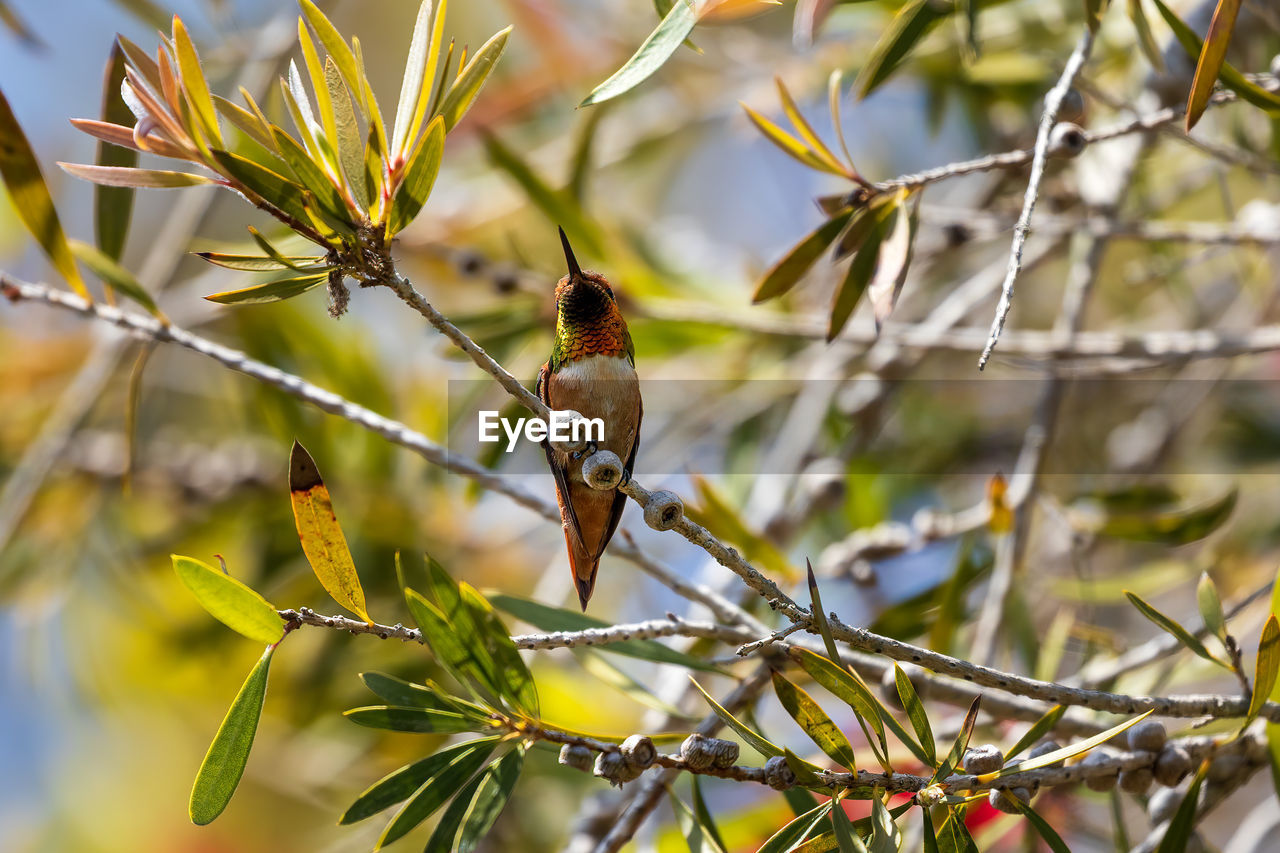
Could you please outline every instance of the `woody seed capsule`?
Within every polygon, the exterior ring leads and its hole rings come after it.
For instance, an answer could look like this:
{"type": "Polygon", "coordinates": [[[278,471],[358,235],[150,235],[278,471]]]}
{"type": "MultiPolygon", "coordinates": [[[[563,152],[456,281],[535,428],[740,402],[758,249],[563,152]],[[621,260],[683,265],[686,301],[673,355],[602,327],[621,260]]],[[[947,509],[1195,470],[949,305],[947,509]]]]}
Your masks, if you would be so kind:
{"type": "MultiPolygon", "coordinates": [[[[1090,775],[1085,778],[1084,783],[1091,791],[1110,791],[1115,785],[1118,778],[1118,771],[1113,770],[1109,773],[1098,775],[1090,775]]],[[[1111,750],[1105,747],[1098,747],[1088,754],[1080,763],[1081,767],[1090,768],[1110,764],[1114,757],[1111,750]]]]}
{"type": "Polygon", "coordinates": [[[1211,782],[1228,782],[1241,772],[1245,764],[1244,758],[1236,753],[1220,753],[1211,760],[1207,773],[1207,779],[1211,782]]]}
{"type": "Polygon", "coordinates": [[[1161,785],[1168,787],[1176,786],[1192,769],[1192,762],[1190,756],[1185,749],[1174,744],[1167,744],[1160,752],[1153,768],[1155,780],[1161,785]]]}
{"type": "MultiPolygon", "coordinates": [[[[1060,749],[1061,745],[1055,741],[1050,739],[1040,740],[1029,752],[1029,759],[1035,759],[1060,749]]],[[[1046,767],[1054,768],[1061,767],[1064,762],[1058,761],[1046,767]]]]}
{"type": "Polygon", "coordinates": [[[764,769],[766,783],[771,787],[777,790],[784,790],[794,785],[796,778],[792,770],[783,756],[774,756],[767,761],[764,769]]]}
{"type": "Polygon", "coordinates": [[[657,753],[651,739],[643,735],[633,734],[624,740],[619,750],[623,758],[632,770],[643,770],[651,766],[655,761],[657,753]]]}
{"type": "Polygon", "coordinates": [[[621,754],[615,751],[600,753],[596,758],[593,770],[594,775],[605,779],[615,786],[619,787],[623,784],[638,777],[641,771],[632,769],[621,754]]]}
{"type": "Polygon", "coordinates": [[[607,450],[600,450],[585,459],[582,465],[582,475],[585,482],[594,489],[606,491],[617,487],[621,481],[623,474],[623,466],[621,461],[615,453],[607,450]]]}
{"type": "Polygon", "coordinates": [[[994,745],[988,744],[970,748],[965,753],[962,760],[962,766],[966,773],[973,775],[979,775],[996,772],[1003,766],[1003,755],[1000,749],[994,745]]]}
{"type": "Polygon", "coordinates": [[[1027,805],[1031,798],[1031,792],[1027,788],[1020,787],[1011,789],[990,789],[988,799],[991,806],[1002,812],[1009,814],[1018,814],[1022,813],[1013,802],[1014,798],[1027,805]]]}
{"type": "Polygon", "coordinates": [[[710,747],[712,740],[699,733],[693,733],[681,744],[680,755],[685,764],[692,770],[706,770],[714,764],[714,755],[710,747]]]}
{"type": "Polygon", "coordinates": [[[559,759],[560,764],[585,772],[590,772],[592,768],[594,752],[587,747],[579,744],[564,744],[560,752],[559,759]]]}
{"type": "Polygon", "coordinates": [[[713,765],[718,768],[723,769],[733,766],[739,758],[740,748],[736,742],[720,739],[709,739],[708,750],[712,756],[713,765]]]}
{"type": "Polygon", "coordinates": [[[1163,749],[1167,741],[1167,734],[1163,723],[1151,720],[1147,720],[1130,729],[1128,735],[1128,743],[1131,750],[1138,751],[1158,752],[1163,749]]]}
{"type": "Polygon", "coordinates": [[[666,490],[653,492],[645,503],[644,512],[645,523],[653,529],[662,531],[672,529],[679,523],[683,516],[683,505],[679,496],[672,492],[666,490]]]}
{"type": "Polygon", "coordinates": [[[1153,770],[1143,767],[1120,772],[1119,778],[1119,786],[1122,791],[1133,794],[1143,794],[1150,788],[1154,780],[1153,770]]]}

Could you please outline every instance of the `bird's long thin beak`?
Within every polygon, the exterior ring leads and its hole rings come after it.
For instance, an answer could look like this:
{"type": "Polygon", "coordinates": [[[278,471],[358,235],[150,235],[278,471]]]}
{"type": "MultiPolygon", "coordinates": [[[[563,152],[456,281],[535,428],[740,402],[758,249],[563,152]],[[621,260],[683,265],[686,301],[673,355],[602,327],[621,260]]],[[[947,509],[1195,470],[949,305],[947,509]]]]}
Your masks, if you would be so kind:
{"type": "Polygon", "coordinates": [[[562,227],[559,227],[559,233],[570,275],[573,277],[578,277],[582,275],[582,271],[575,257],[567,237],[562,227]]]}

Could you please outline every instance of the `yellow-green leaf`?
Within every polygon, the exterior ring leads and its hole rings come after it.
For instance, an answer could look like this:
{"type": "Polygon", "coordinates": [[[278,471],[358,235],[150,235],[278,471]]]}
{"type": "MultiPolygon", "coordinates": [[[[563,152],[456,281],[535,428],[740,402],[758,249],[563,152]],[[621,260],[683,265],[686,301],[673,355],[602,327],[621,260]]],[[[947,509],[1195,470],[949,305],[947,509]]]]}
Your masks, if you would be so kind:
{"type": "Polygon", "coordinates": [[[1201,49],[1188,98],[1184,128],[1189,132],[1202,116],[1222,68],[1242,0],[1218,0],[1207,34],[1201,49]]]}
{"type": "Polygon", "coordinates": [[[801,113],[794,99],[783,83],[780,77],[775,77],[775,83],[778,90],[784,113],[810,149],[827,165],[828,169],[836,173],[848,175],[848,171],[839,161],[801,113]]]}
{"type": "Polygon", "coordinates": [[[1170,545],[1182,545],[1204,538],[1221,526],[1231,515],[1237,502],[1238,490],[1234,488],[1222,497],[1199,506],[1179,510],[1106,514],[1098,521],[1089,525],[1091,530],[1099,535],[1145,542],[1152,542],[1170,545]]]}
{"type": "Polygon", "coordinates": [[[363,97],[362,75],[357,64],[353,51],[322,11],[310,0],[300,0],[301,10],[327,52],[334,60],[348,88],[355,93],[357,102],[366,115],[368,114],[363,97]]]}
{"type": "Polygon", "coordinates": [[[327,282],[328,276],[327,272],[320,272],[278,279],[236,290],[220,292],[203,297],[207,300],[221,304],[261,304],[281,301],[296,297],[327,282]]]}
{"type": "Polygon", "coordinates": [[[836,214],[798,243],[764,275],[758,284],[752,298],[753,303],[759,303],[782,295],[791,290],[841,232],[855,212],[852,208],[846,208],[843,212],[836,214]]]}
{"type": "Polygon", "coordinates": [[[152,297],[135,277],[115,260],[95,247],[77,240],[71,240],[69,244],[74,255],[107,285],[124,296],[138,303],[155,316],[167,322],[152,297]]]}
{"type": "MultiPolygon", "coordinates": [[[[434,14],[434,18],[425,62],[420,72],[421,76],[420,88],[409,129],[404,138],[404,145],[408,147],[413,145],[422,127],[433,101],[433,89],[439,63],[444,28],[447,12],[447,0],[440,0],[434,14]]],[[[448,70],[446,66],[442,74],[438,96],[442,98],[448,70]]]]}
{"type": "Polygon", "coordinates": [[[1146,618],[1172,635],[1183,645],[1197,655],[1211,662],[1224,666],[1229,666],[1211,654],[1205,646],[1192,634],[1174,620],[1155,608],[1139,596],[1127,590],[1123,593],[1129,600],[1146,618]]]}
{"type": "Polygon", "coordinates": [[[856,759],[849,741],[826,713],[808,693],[788,680],[779,673],[773,672],[774,691],[785,709],[818,747],[841,766],[851,772],[856,771],[856,759]]]}
{"type": "Polygon", "coordinates": [[[1012,774],[1043,768],[1087,752],[1097,746],[1105,743],[1150,716],[1155,711],[1153,709],[1087,739],[1037,757],[1008,765],[1000,770],[976,776],[980,781],[984,783],[1012,774]]]}
{"type": "Polygon", "coordinates": [[[1224,612],[1218,591],[1210,575],[1206,572],[1202,572],[1197,588],[1197,599],[1202,618],[1206,627],[1212,634],[1225,643],[1227,635],[1224,612]]]}
{"type": "Polygon", "coordinates": [[[208,824],[220,815],[229,802],[243,774],[255,735],[266,691],[269,668],[275,646],[269,646],[252,670],[234,700],[215,736],[197,774],[190,797],[189,814],[193,823],[200,825],[208,824]]]}
{"type": "Polygon", "coordinates": [[[393,236],[409,225],[418,214],[431,193],[441,163],[445,138],[444,118],[438,116],[430,122],[426,133],[422,135],[409,159],[403,179],[392,202],[386,228],[387,236],[393,236]]]}
{"type": "Polygon", "coordinates": [[[93,301],[76,265],[36,157],[4,94],[0,90],[0,175],[8,190],[16,213],[47,255],[55,268],[78,294],[88,300],[93,301]]]}
{"type": "Polygon", "coordinates": [[[936,747],[926,711],[909,678],[899,665],[894,662],[894,673],[896,688],[904,709],[924,751],[930,766],[936,765],[936,747]]]}
{"type": "Polygon", "coordinates": [[[269,645],[279,642],[284,637],[284,624],[273,605],[265,600],[261,595],[240,581],[196,559],[172,554],[173,566],[179,578],[208,612],[217,619],[247,638],[269,645]]]}
{"type": "Polygon", "coordinates": [[[899,10],[890,24],[880,37],[854,83],[854,87],[859,90],[859,95],[864,98],[885,81],[908,54],[938,22],[954,11],[954,7],[931,0],[912,0],[899,10]]]}
{"type": "Polygon", "coordinates": [[[1255,666],[1255,675],[1252,695],[1247,716],[1246,726],[1256,718],[1271,694],[1277,682],[1277,674],[1280,669],[1280,625],[1275,614],[1271,614],[1266,622],[1262,631],[1255,666]]]}
{"type": "Polygon", "coordinates": [[[859,218],[859,223],[866,221],[867,229],[856,254],[834,292],[826,339],[831,342],[842,331],[853,311],[867,289],[876,270],[888,216],[896,210],[898,204],[882,206],[874,211],[868,211],[859,218]]]}
{"type": "Polygon", "coordinates": [[[459,74],[441,103],[438,114],[444,117],[446,132],[452,130],[463,117],[479,92],[502,53],[512,28],[507,27],[494,35],[475,53],[459,74]]]}
{"type": "Polygon", "coordinates": [[[616,72],[590,92],[579,106],[586,106],[603,102],[623,94],[645,80],[664,64],[689,35],[698,19],[693,0],[675,0],[669,11],[634,54],[616,72]]]}
{"type": "Polygon", "coordinates": [[[214,183],[213,179],[202,175],[175,171],[103,166],[59,162],[58,165],[69,174],[96,184],[117,187],[129,187],[163,189],[181,188],[204,185],[214,183]]]}
{"type": "MultiPolygon", "coordinates": [[[[1250,81],[1230,63],[1223,61],[1219,73],[1223,85],[1235,92],[1243,99],[1265,110],[1274,112],[1280,109],[1280,94],[1271,92],[1250,81]]],[[[1177,40],[1189,57],[1198,59],[1203,49],[1202,42],[1198,35],[1160,0],[1153,0],[1159,12],[1173,32],[1177,40]]]]}
{"type": "Polygon", "coordinates": [[[179,17],[175,15],[173,19],[173,43],[183,88],[188,102],[214,147],[222,147],[221,133],[207,82],[200,66],[198,56],[186,28],[179,17]]]}
{"type": "Polygon", "coordinates": [[[759,753],[766,758],[784,755],[784,750],[771,742],[740,721],[730,712],[722,706],[695,680],[691,678],[691,682],[704,697],[721,720],[740,736],[759,753]]]}
{"type": "MultiPolygon", "coordinates": [[[[95,236],[98,247],[105,256],[116,261],[121,258],[127,236],[133,204],[133,190],[129,188],[98,185],[95,191],[95,236]]],[[[114,42],[105,72],[100,116],[103,123],[121,126],[132,124],[134,117],[120,95],[120,87],[125,78],[125,57],[119,44],[114,42]]],[[[137,162],[137,152],[129,147],[114,145],[100,139],[97,148],[96,161],[99,166],[134,167],[137,162]]]]}
{"type": "Polygon", "coordinates": [[[325,57],[325,81],[328,91],[335,124],[339,162],[347,185],[362,209],[368,211],[370,207],[370,198],[364,179],[364,146],[358,121],[348,91],[342,81],[341,75],[332,57],[325,57]]]}
{"type": "Polygon", "coordinates": [[[842,175],[846,172],[837,165],[829,162],[794,136],[744,103],[740,103],[752,122],[766,138],[787,154],[803,164],[817,170],[842,175]]]}
{"type": "MultiPolygon", "coordinates": [[[[418,103],[430,54],[432,4],[431,0],[421,0],[412,32],[410,48],[402,78],[400,94],[393,126],[391,149],[393,156],[398,159],[404,156],[410,139],[409,130],[418,103]]],[[[427,77],[428,86],[431,78],[427,77]]]]}
{"type": "Polygon", "coordinates": [[[312,458],[296,440],[291,453],[289,483],[296,526],[303,550],[321,584],[337,603],[369,622],[364,595],[349,549],[333,508],[329,493],[312,458]]]}

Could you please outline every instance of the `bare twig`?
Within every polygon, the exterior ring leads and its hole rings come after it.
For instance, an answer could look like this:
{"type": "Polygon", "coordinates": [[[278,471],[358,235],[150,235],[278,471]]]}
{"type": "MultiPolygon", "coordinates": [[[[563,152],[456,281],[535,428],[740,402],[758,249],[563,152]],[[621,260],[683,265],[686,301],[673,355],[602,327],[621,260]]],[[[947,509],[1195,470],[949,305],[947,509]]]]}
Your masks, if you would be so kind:
{"type": "Polygon", "coordinates": [[[1046,96],[1044,109],[1039,125],[1030,174],[1025,194],[1022,212],[1015,227],[1007,275],[1001,289],[1001,295],[989,337],[978,363],[979,370],[983,370],[998,340],[1011,307],[1015,283],[1021,268],[1023,251],[1049,154],[1050,140],[1061,105],[1088,57],[1093,45],[1095,34],[1092,28],[1086,27],[1059,80],[1046,96]]]}

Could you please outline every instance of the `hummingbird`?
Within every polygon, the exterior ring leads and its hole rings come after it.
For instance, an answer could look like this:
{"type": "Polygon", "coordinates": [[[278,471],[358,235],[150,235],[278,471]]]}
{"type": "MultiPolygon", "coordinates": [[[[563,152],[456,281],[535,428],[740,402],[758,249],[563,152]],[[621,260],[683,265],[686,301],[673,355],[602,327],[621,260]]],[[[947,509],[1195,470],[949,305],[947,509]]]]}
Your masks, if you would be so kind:
{"type": "Polygon", "coordinates": [[[583,480],[582,465],[587,455],[598,450],[610,450],[624,461],[627,477],[632,471],[639,441],[642,406],[631,337],[608,282],[602,275],[581,269],[562,227],[559,232],[569,273],[559,280],[555,290],[556,332],[550,360],[540,369],[537,385],[538,396],[551,410],[574,410],[589,419],[598,418],[604,423],[603,438],[586,452],[564,453],[546,441],[542,443],[554,478],[571,570],[583,611],[586,607],[594,588],[600,558],[617,527],[627,499],[621,492],[595,490],[583,480]]]}

